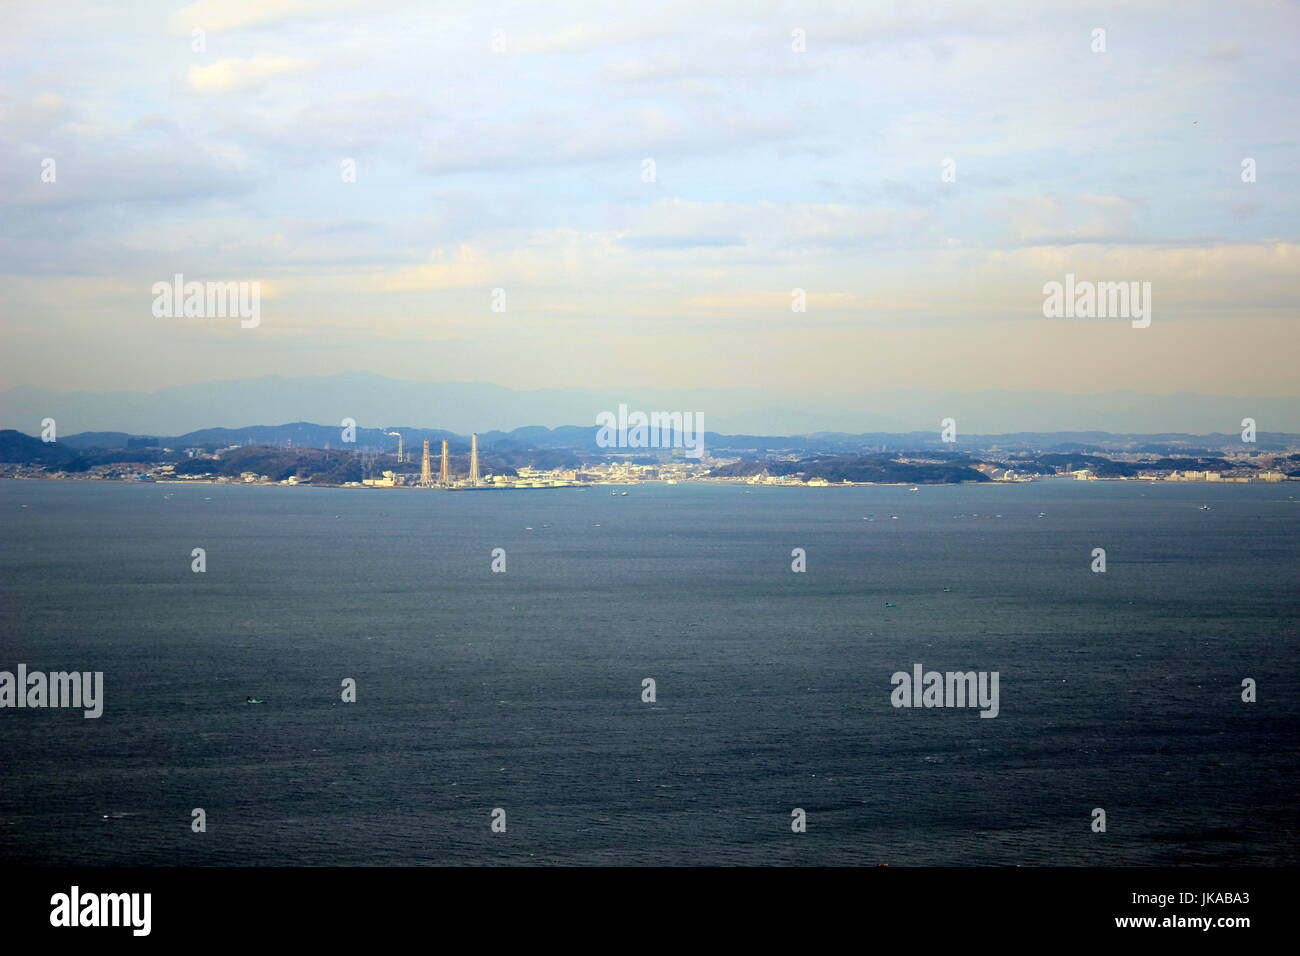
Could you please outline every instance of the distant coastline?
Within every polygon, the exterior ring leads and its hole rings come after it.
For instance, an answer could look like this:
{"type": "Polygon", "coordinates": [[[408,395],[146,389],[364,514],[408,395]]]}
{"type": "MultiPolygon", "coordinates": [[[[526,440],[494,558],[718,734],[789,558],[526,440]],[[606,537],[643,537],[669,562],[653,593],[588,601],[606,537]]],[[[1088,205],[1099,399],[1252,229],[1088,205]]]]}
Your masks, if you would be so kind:
{"type": "Polygon", "coordinates": [[[986,436],[946,442],[937,435],[875,436],[798,436],[771,438],[712,435],[701,457],[684,456],[681,448],[607,448],[597,443],[593,429],[527,430],[478,441],[473,449],[454,437],[437,442],[446,454],[428,468],[414,449],[433,445],[427,429],[357,429],[352,441],[340,441],[340,430],[306,423],[245,429],[245,442],[231,443],[232,433],[224,429],[167,439],[111,433],[75,435],[51,442],[14,430],[0,431],[0,478],[139,481],[454,490],[593,488],[649,482],[739,482],[753,485],[817,487],[906,486],[1030,482],[1046,478],[1224,483],[1277,483],[1300,479],[1300,437],[1270,436],[1262,443],[1221,435],[1158,440],[1151,436],[1098,436],[1095,443],[1061,440],[1061,436],[986,436]]]}

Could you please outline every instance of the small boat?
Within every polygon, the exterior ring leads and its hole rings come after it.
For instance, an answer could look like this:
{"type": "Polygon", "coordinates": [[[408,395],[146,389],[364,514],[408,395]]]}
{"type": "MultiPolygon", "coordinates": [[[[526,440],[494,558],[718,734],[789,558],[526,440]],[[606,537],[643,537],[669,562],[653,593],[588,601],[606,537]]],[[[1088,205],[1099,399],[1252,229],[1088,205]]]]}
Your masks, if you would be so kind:
{"type": "Polygon", "coordinates": [[[1200,506],[1198,510],[1206,511],[1211,510],[1209,505],[1205,504],[1204,504],[1200,506]]]}
{"type": "Polygon", "coordinates": [[[618,493],[614,491],[611,491],[611,496],[617,496],[618,493]]]}
{"type": "Polygon", "coordinates": [[[265,699],[255,698],[250,696],[246,698],[245,704],[259,704],[265,702],[265,699]]]}
{"type": "Polygon", "coordinates": [[[886,608],[895,608],[898,606],[892,602],[885,602],[883,606],[886,608]]]}
{"type": "Polygon", "coordinates": [[[628,496],[629,494],[629,492],[625,491],[621,493],[621,496],[628,496]]]}
{"type": "Polygon", "coordinates": [[[920,488],[916,487],[912,487],[906,490],[908,490],[908,492],[918,492],[920,488]]]}

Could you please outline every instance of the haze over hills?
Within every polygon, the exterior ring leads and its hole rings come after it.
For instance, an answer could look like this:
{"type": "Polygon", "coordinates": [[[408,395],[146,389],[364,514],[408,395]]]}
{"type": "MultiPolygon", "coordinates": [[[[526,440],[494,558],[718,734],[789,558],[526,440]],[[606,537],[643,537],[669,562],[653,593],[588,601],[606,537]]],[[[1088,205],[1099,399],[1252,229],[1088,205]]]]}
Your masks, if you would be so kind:
{"type": "Polygon", "coordinates": [[[978,392],[886,391],[845,396],[782,395],[779,385],[768,388],[673,389],[652,388],[555,388],[523,390],[482,382],[424,382],[394,379],[364,371],[328,376],[300,377],[269,376],[177,386],[150,392],[76,392],[21,385],[0,392],[0,426],[38,434],[42,419],[55,418],[60,435],[88,432],[176,435],[213,427],[240,428],[270,422],[339,422],[346,417],[373,428],[401,423],[420,429],[446,429],[457,434],[509,431],[525,426],[586,426],[601,411],[615,411],[620,404],[642,411],[689,411],[703,413],[706,431],[728,434],[773,435],[934,432],[943,418],[956,418],[960,434],[1094,432],[1161,434],[1234,433],[1243,417],[1254,418],[1261,432],[1300,432],[1300,397],[1237,397],[1198,393],[1152,395],[1127,390],[1084,395],[992,389],[978,392]]]}

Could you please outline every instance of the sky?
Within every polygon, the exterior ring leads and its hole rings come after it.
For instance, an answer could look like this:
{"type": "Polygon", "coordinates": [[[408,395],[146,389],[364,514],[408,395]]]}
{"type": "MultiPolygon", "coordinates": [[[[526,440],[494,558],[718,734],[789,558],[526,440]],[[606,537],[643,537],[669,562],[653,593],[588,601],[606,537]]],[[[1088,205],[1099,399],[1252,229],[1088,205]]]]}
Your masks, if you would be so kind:
{"type": "Polygon", "coordinates": [[[524,387],[760,388],[799,398],[906,389],[1300,396],[1297,91],[1300,8],[1292,2],[1172,3],[465,3],[305,0],[70,2],[0,2],[0,383],[68,390],[154,389],[214,380],[367,371],[417,381],[477,381],[524,387]],[[1151,322],[1043,316],[1045,282],[1078,280],[1151,282],[1151,322]],[[154,315],[154,283],[185,280],[258,282],[261,323],[154,315]]]}

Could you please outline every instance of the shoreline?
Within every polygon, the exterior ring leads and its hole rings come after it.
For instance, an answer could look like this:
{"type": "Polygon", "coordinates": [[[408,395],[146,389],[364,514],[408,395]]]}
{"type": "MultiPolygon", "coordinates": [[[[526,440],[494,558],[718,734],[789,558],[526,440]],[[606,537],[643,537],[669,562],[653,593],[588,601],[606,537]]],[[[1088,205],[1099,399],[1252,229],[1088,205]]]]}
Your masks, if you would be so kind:
{"type": "Polygon", "coordinates": [[[647,485],[681,485],[712,484],[768,488],[792,488],[815,489],[863,487],[909,488],[936,488],[966,486],[999,486],[1031,485],[1041,481],[1063,481],[1097,483],[1142,483],[1152,485],[1262,485],[1285,486],[1300,479],[1292,476],[1282,480],[1236,479],[1217,480],[1144,477],[1088,478],[1082,479],[1072,475],[1047,475],[1009,480],[939,482],[832,482],[825,483],[791,482],[756,482],[734,478],[706,478],[617,482],[544,484],[488,484],[473,486],[372,485],[274,481],[239,481],[210,479],[76,477],[66,476],[0,475],[0,481],[49,481],[90,483],[226,486],[240,487],[327,488],[363,491],[422,491],[445,492],[490,491],[583,490],[605,488],[629,488],[647,485]]]}

